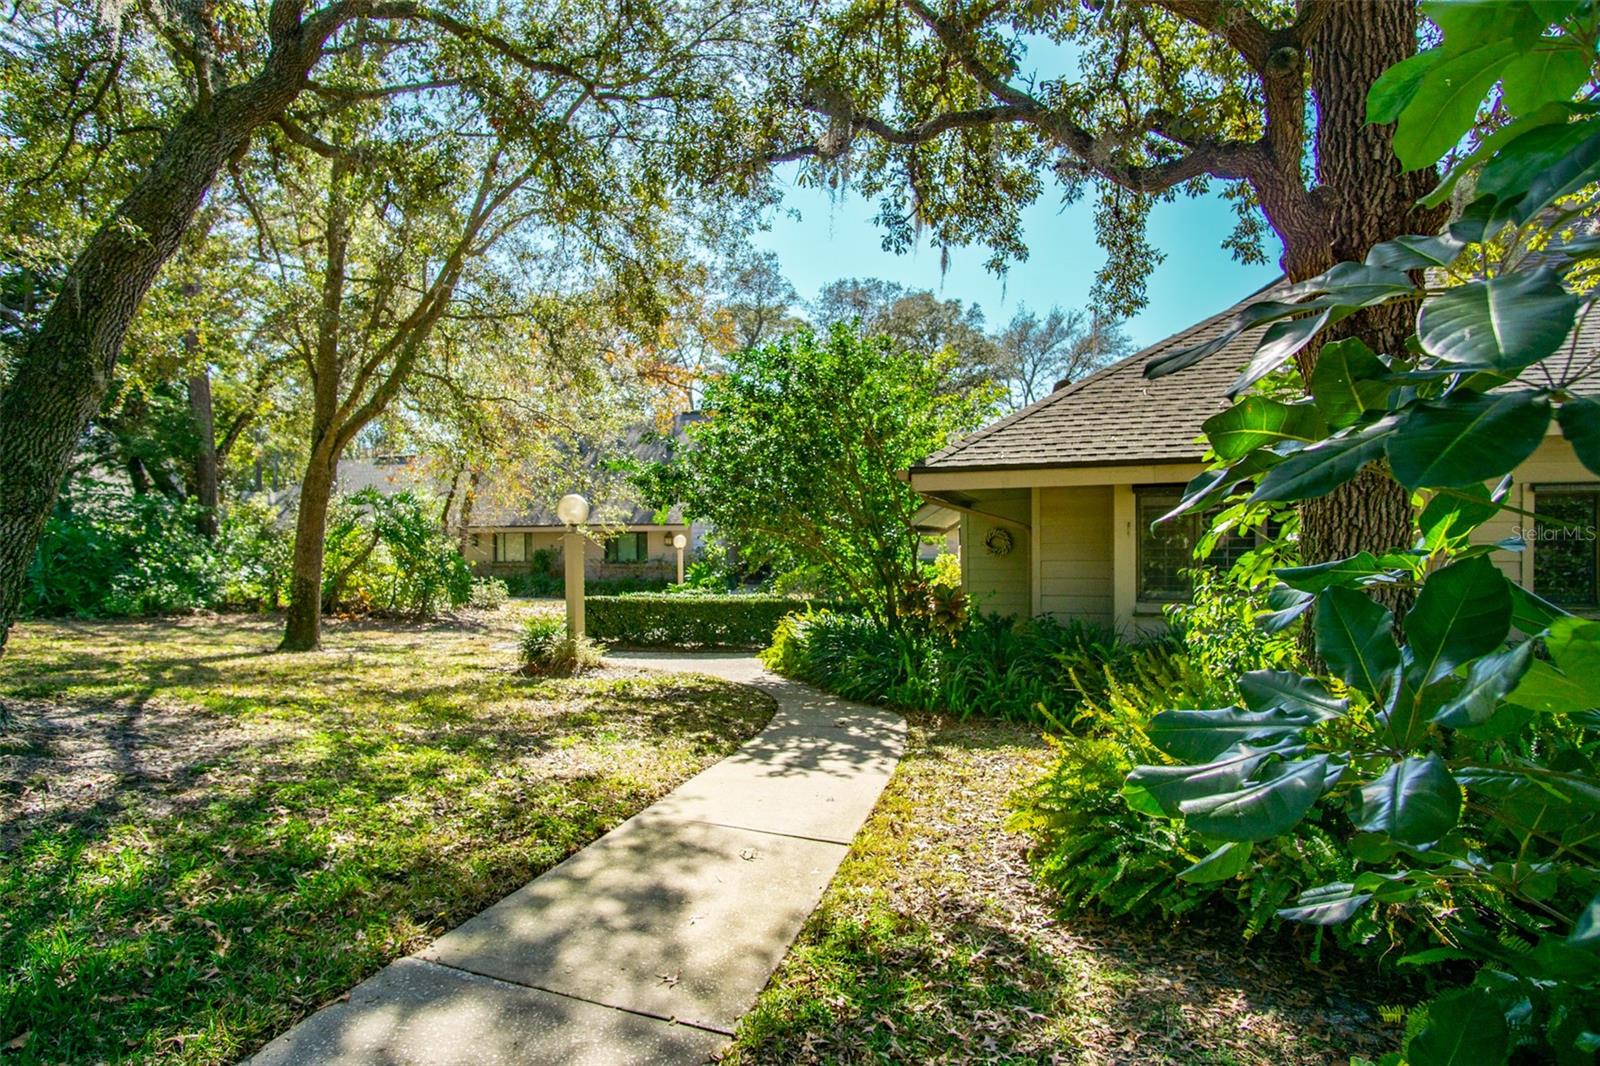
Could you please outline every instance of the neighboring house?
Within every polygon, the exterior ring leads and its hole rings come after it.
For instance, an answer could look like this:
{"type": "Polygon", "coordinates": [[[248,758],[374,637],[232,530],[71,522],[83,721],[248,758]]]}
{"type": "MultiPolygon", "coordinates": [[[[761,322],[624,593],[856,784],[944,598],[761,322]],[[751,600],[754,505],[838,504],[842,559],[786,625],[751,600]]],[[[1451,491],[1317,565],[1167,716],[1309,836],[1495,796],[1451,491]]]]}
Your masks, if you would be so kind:
{"type": "MultiPolygon", "coordinates": [[[[958,528],[964,584],[981,609],[995,613],[1079,618],[1128,630],[1160,627],[1164,605],[1188,596],[1187,570],[1202,525],[1192,517],[1150,528],[1177,504],[1185,484],[1203,469],[1202,422],[1228,405],[1226,389],[1254,350],[1258,334],[1246,334],[1184,371],[1152,381],[1142,370],[1156,356],[1218,336],[1237,311],[1284,283],[1279,282],[1211,318],[1076,382],[924,459],[909,470],[910,483],[929,501],[918,516],[918,527],[929,536],[958,528]]],[[[1523,511],[1580,523],[1588,535],[1564,532],[1507,511],[1479,531],[1487,542],[1517,535],[1527,546],[1521,553],[1498,552],[1495,559],[1510,577],[1546,597],[1581,612],[1600,608],[1596,530],[1600,481],[1579,463],[1552,423],[1552,436],[1517,470],[1509,504],[1523,511]]],[[[1600,323],[1582,325],[1576,339],[1580,361],[1600,355],[1600,323]]],[[[1251,545],[1237,536],[1219,545],[1210,563],[1225,566],[1251,545]]]]}
{"type": "MultiPolygon", "coordinates": [[[[479,575],[505,577],[530,573],[538,562],[560,575],[564,525],[555,517],[555,499],[517,501],[523,494],[502,483],[492,472],[478,485],[465,528],[452,531],[460,534],[464,557],[479,575]]],[[[689,541],[685,559],[694,559],[704,542],[706,529],[685,522],[678,507],[659,517],[634,499],[618,498],[592,501],[591,542],[586,552],[586,574],[592,578],[675,578],[677,556],[673,537],[682,533],[689,541]]],[[[441,501],[449,494],[450,486],[415,456],[341,460],[336,491],[344,495],[371,488],[388,495],[407,490],[424,492],[441,501]]],[[[645,461],[662,457],[665,451],[658,437],[641,429],[630,432],[621,446],[645,461]]],[[[688,417],[679,415],[677,431],[688,417]]]]}

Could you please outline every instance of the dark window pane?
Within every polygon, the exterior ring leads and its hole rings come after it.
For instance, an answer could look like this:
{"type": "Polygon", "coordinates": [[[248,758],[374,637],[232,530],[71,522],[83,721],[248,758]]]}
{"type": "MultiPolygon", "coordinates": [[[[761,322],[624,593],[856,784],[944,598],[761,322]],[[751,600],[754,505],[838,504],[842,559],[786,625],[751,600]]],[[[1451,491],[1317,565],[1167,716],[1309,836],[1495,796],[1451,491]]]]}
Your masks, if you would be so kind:
{"type": "Polygon", "coordinates": [[[1184,573],[1204,565],[1224,572],[1231,568],[1244,554],[1258,546],[1255,534],[1232,532],[1219,539],[1212,552],[1203,561],[1194,558],[1194,551],[1213,516],[1188,515],[1152,526],[1181,502],[1181,489],[1164,487],[1136,490],[1136,520],[1138,524],[1137,599],[1142,602],[1172,602],[1187,599],[1192,591],[1192,582],[1184,573]]]}
{"type": "Polygon", "coordinates": [[[1536,494],[1537,534],[1534,550],[1534,591],[1555,603],[1570,607],[1593,607],[1600,603],[1600,590],[1597,586],[1597,504],[1600,494],[1583,492],[1579,493],[1540,492],[1536,494]]]}

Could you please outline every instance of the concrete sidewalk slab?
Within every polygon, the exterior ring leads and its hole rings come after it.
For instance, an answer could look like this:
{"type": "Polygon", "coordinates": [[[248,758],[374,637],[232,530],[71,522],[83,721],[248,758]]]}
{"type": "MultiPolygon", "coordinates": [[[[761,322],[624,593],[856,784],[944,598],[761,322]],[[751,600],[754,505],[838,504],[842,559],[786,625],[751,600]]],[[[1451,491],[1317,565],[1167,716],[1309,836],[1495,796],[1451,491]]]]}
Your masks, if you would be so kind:
{"type": "Polygon", "coordinates": [[[841,845],[665,819],[651,809],[422,950],[420,958],[523,985],[730,1032],[788,948],[791,935],[811,912],[843,854],[841,845]]]}
{"type": "Polygon", "coordinates": [[[613,658],[642,668],[707,674],[761,687],[778,702],[773,719],[761,734],[657,803],[408,959],[400,960],[268,1045],[252,1060],[261,1066],[285,1063],[702,1063],[717,1050],[755,999],[816,903],[892,773],[903,748],[905,723],[894,713],[845,701],[766,673],[752,656],[725,653],[670,655],[632,653],[613,658]]]}
{"type": "Polygon", "coordinates": [[[637,1063],[703,1062],[727,1041],[722,1034],[661,1021],[412,959],[400,959],[351,991],[347,1001],[328,1006],[267,1046],[251,1061],[257,1066],[283,1066],[335,1062],[464,1066],[536,1063],[608,1064],[617,1063],[616,1048],[627,1047],[637,1063]]]}

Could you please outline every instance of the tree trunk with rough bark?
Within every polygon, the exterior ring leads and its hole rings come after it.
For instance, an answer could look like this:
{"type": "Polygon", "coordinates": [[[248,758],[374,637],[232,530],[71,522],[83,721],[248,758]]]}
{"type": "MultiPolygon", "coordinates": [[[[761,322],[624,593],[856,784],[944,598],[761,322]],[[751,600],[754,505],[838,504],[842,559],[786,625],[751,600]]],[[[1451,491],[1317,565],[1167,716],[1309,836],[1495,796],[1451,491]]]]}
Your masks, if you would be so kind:
{"type": "Polygon", "coordinates": [[[0,392],[0,654],[19,609],[25,575],[75,449],[106,396],[130,322],[162,267],[176,251],[218,171],[243,150],[252,131],[281,114],[298,95],[326,37],[339,23],[325,13],[316,28],[300,23],[301,4],[274,3],[268,21],[273,47],[258,77],[198,102],[169,130],[150,165],[108,221],[94,234],[60,283],[59,294],[18,355],[12,378],[0,392]]]}
{"type": "Polygon", "coordinates": [[[329,456],[324,449],[315,449],[308,464],[299,495],[289,600],[284,635],[278,650],[292,652],[311,651],[320,648],[322,602],[322,584],[327,516],[337,475],[337,455],[329,456]]]}
{"type": "MultiPolygon", "coordinates": [[[[1284,265],[1291,281],[1315,277],[1339,261],[1361,261],[1373,245],[1402,234],[1434,232],[1444,221],[1446,212],[1415,207],[1435,181],[1431,169],[1404,175],[1391,147],[1393,127],[1367,124],[1366,90],[1384,70],[1416,52],[1418,15],[1411,0],[1387,0],[1381,3],[1330,3],[1310,39],[1307,57],[1316,115],[1316,187],[1309,193],[1274,195],[1275,190],[1260,190],[1269,220],[1285,244],[1284,265]]],[[[1307,564],[1403,545],[1411,540],[1412,509],[1405,489],[1374,467],[1332,493],[1301,505],[1301,550],[1307,564]]],[[[1400,352],[1414,325],[1405,308],[1381,307],[1360,312],[1325,332],[1318,345],[1303,350],[1297,363],[1308,381],[1322,343],[1356,336],[1377,352],[1400,352]]],[[[1396,592],[1390,604],[1400,614],[1409,604],[1396,592]]]]}
{"type": "Polygon", "coordinates": [[[219,481],[219,460],[215,437],[215,424],[209,372],[203,369],[198,373],[189,377],[186,383],[196,437],[196,452],[194,460],[195,498],[201,509],[197,524],[199,533],[212,540],[218,535],[220,498],[219,481]]]}

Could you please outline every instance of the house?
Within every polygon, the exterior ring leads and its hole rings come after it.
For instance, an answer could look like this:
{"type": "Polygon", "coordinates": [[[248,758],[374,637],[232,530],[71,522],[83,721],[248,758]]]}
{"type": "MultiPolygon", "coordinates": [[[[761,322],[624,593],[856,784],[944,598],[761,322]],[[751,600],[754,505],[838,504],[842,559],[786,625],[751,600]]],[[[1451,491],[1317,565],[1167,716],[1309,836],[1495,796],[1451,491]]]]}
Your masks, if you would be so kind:
{"type": "MultiPolygon", "coordinates": [[[[1144,366],[1163,354],[1219,336],[1238,311],[1286,283],[1279,281],[1207,320],[1074,382],[911,466],[908,479],[927,501],[918,516],[919,529],[928,536],[958,528],[964,585],[981,609],[995,613],[1079,618],[1129,631],[1161,627],[1163,606],[1188,595],[1187,569],[1202,525],[1193,517],[1151,527],[1177,504],[1186,483],[1203,469],[1202,422],[1229,404],[1225,391],[1255,349],[1257,334],[1245,334],[1185,371],[1148,381],[1144,366]]],[[[1578,522],[1588,533],[1546,526],[1507,511],[1478,531],[1487,542],[1517,536],[1527,546],[1521,553],[1501,552],[1494,557],[1512,579],[1548,598],[1580,611],[1600,607],[1596,535],[1600,482],[1575,457],[1552,423],[1551,436],[1517,471],[1509,504],[1523,511],[1578,522]]],[[[1575,337],[1581,359],[1600,355],[1600,323],[1585,323],[1575,337]]],[[[1211,563],[1224,566],[1251,546],[1241,537],[1219,544],[1211,563]]]]}
{"type": "MultiPolygon", "coordinates": [[[[454,486],[423,456],[344,459],[340,464],[336,491],[343,496],[371,488],[387,495],[404,491],[420,492],[440,501],[451,500],[451,519],[468,563],[481,576],[516,577],[541,569],[553,575],[561,573],[561,556],[565,526],[555,515],[556,492],[548,493],[549,499],[533,499],[504,474],[491,470],[473,490],[471,507],[464,507],[465,484],[454,486]]],[[[608,498],[593,500],[585,569],[590,579],[640,578],[674,580],[677,563],[676,535],[687,540],[686,558],[695,558],[703,546],[707,529],[684,520],[679,507],[658,515],[634,498],[619,483],[608,498]]],[[[661,458],[666,451],[662,436],[642,426],[628,431],[616,447],[644,461],[661,458]]],[[[672,430],[679,433],[693,416],[678,416],[672,430]]],[[[600,456],[585,454],[585,465],[597,466],[600,456]]]]}

